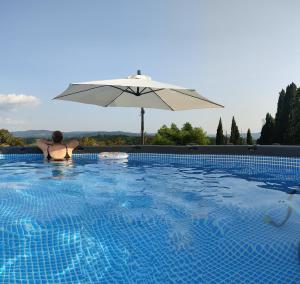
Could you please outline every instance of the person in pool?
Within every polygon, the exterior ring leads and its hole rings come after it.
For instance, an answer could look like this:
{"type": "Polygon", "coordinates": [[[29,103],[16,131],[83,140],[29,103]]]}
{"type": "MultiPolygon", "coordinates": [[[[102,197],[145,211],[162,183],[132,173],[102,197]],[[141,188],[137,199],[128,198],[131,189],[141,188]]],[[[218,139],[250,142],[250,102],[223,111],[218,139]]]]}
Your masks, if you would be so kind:
{"type": "Polygon", "coordinates": [[[54,131],[52,135],[52,142],[47,140],[39,139],[37,141],[37,145],[43,152],[45,158],[49,161],[53,160],[54,161],[63,161],[68,160],[72,157],[72,153],[75,148],[80,144],[77,140],[72,140],[65,144],[63,142],[63,135],[61,131],[54,131]]]}

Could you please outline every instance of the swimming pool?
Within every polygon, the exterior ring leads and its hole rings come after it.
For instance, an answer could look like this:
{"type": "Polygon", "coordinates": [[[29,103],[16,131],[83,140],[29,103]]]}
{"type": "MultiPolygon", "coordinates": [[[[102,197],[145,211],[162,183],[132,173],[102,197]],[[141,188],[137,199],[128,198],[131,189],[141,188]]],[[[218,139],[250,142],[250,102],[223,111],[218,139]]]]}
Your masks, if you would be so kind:
{"type": "Polygon", "coordinates": [[[48,163],[43,161],[40,155],[0,155],[0,283],[300,283],[300,198],[299,194],[300,176],[300,159],[267,157],[200,155],[131,154],[128,161],[108,161],[98,160],[95,154],[75,155],[72,163],[48,163]]]}

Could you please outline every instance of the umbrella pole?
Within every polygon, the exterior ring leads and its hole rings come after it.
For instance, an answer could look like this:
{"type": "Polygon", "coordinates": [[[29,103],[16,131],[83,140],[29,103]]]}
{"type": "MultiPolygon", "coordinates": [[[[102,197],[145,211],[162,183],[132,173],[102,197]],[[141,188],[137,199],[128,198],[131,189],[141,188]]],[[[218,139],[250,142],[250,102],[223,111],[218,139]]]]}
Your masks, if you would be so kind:
{"type": "MultiPolygon", "coordinates": [[[[141,145],[144,145],[145,141],[144,128],[144,117],[145,111],[143,107],[141,109],[141,145]]],[[[141,75],[141,70],[137,70],[137,75],[141,75]]],[[[137,93],[138,97],[140,95],[139,91],[139,87],[137,87],[137,93]]]]}
{"type": "Polygon", "coordinates": [[[141,108],[141,143],[143,146],[145,142],[144,127],[144,116],[145,112],[144,108],[141,108]]]}

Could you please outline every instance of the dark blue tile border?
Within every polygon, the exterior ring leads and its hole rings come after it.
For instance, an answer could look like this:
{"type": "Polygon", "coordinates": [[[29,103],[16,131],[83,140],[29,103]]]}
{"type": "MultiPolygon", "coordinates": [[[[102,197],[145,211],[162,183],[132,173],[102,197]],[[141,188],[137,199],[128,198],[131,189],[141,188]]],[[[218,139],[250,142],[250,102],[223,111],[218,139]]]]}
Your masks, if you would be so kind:
{"type": "Polygon", "coordinates": [[[149,161],[153,162],[172,163],[176,163],[190,165],[195,165],[216,164],[214,165],[223,164],[232,164],[233,166],[242,165],[254,165],[258,166],[265,165],[272,165],[272,167],[279,167],[300,168],[300,158],[283,157],[265,156],[259,156],[237,155],[209,155],[205,154],[201,155],[168,154],[159,154],[147,153],[139,154],[133,153],[129,155],[129,160],[142,161],[146,162],[149,161]]]}
{"type": "MultiPolygon", "coordinates": [[[[146,153],[130,153],[128,160],[131,161],[150,162],[165,163],[172,163],[188,165],[204,165],[208,164],[215,165],[225,164],[234,166],[238,165],[265,166],[272,165],[272,167],[277,167],[300,168],[300,158],[287,157],[265,156],[236,155],[225,155],[203,154],[188,155],[186,154],[168,154],[146,153]]],[[[43,154],[36,154],[0,154],[0,160],[2,159],[19,161],[26,160],[43,160],[43,154]]],[[[82,159],[87,159],[98,160],[98,153],[73,153],[73,160],[82,159]]]]}
{"type": "MultiPolygon", "coordinates": [[[[290,157],[300,157],[300,146],[264,145],[246,146],[248,145],[217,145],[195,146],[167,146],[145,145],[144,146],[138,145],[132,146],[112,146],[90,147],[78,147],[75,151],[75,153],[79,154],[107,152],[119,152],[136,153],[171,154],[179,154],[194,155],[198,154],[223,155],[236,155],[259,156],[267,156],[290,157]]],[[[0,154],[39,154],[42,152],[36,147],[0,147],[0,154]]]]}

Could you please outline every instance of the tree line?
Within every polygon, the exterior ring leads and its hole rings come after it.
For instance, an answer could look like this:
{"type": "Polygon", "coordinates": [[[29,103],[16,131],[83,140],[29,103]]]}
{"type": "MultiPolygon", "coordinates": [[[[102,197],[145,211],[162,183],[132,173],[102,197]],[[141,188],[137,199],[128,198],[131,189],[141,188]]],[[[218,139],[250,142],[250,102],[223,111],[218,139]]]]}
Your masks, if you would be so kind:
{"type": "Polygon", "coordinates": [[[217,129],[215,145],[224,145],[228,144],[241,145],[247,143],[245,144],[251,145],[253,144],[253,140],[251,132],[250,128],[249,130],[248,128],[247,133],[246,140],[241,136],[237,125],[235,119],[233,115],[231,126],[231,130],[229,140],[226,133],[226,135],[224,135],[223,129],[222,120],[220,117],[219,122],[217,129]]]}
{"type": "MultiPolygon", "coordinates": [[[[279,93],[275,118],[269,113],[267,113],[261,131],[260,137],[256,142],[257,144],[268,145],[274,144],[293,145],[300,145],[300,88],[297,87],[295,83],[291,83],[279,93]]],[[[232,120],[230,139],[229,137],[229,143],[234,144],[244,144],[235,121],[234,116],[232,120]]],[[[216,136],[216,144],[222,145],[223,144],[228,144],[227,136],[223,136],[222,122],[220,118],[216,136]]],[[[246,142],[248,144],[253,144],[250,128],[249,130],[248,128],[246,142]]]]}
{"type": "MultiPolygon", "coordinates": [[[[229,144],[233,144],[237,145],[246,144],[252,145],[253,141],[250,129],[248,128],[246,140],[241,136],[234,117],[232,119],[230,138],[223,134],[223,127],[221,117],[218,125],[216,138],[210,137],[207,134],[201,127],[193,127],[191,123],[187,122],[180,128],[174,123],[169,126],[163,125],[154,136],[146,135],[146,144],[151,145],[186,145],[190,144],[201,145],[218,144],[216,145],[229,144]]],[[[98,136],[80,138],[80,144],[83,146],[93,146],[116,145],[135,145],[140,143],[140,136],[128,136],[124,135],[112,136],[100,135],[98,136]]]]}
{"type": "MultiPolygon", "coordinates": [[[[146,144],[151,145],[186,145],[190,144],[199,145],[205,145],[217,143],[218,144],[226,144],[230,143],[235,144],[243,144],[244,141],[240,134],[234,118],[233,116],[230,139],[223,135],[222,122],[220,118],[216,139],[209,137],[201,127],[193,127],[191,123],[187,122],[180,128],[174,123],[169,126],[164,125],[159,129],[155,135],[146,135],[146,144]]],[[[123,145],[135,145],[140,144],[140,136],[114,135],[98,135],[96,136],[83,137],[79,138],[75,137],[71,139],[78,139],[81,146],[100,146],[123,145]]],[[[15,137],[8,131],[3,128],[0,132],[0,146],[14,146],[35,145],[36,138],[21,138],[15,137]]],[[[250,136],[251,138],[251,133],[249,131],[250,136]]],[[[248,136],[247,140],[249,140],[248,136]]]]}
{"type": "Polygon", "coordinates": [[[136,145],[140,143],[140,138],[139,136],[119,135],[99,135],[95,136],[85,137],[79,138],[79,141],[80,145],[85,146],[102,146],[123,145],[136,145]]]}
{"type": "Polygon", "coordinates": [[[0,146],[23,146],[25,145],[25,141],[23,139],[18,137],[14,137],[8,130],[4,129],[0,129],[0,146]]]}
{"type": "MultiPolygon", "coordinates": [[[[180,129],[175,123],[172,123],[170,127],[164,125],[159,129],[155,135],[146,135],[145,137],[146,139],[145,144],[152,145],[182,145],[193,144],[204,145],[211,144],[212,142],[203,129],[199,127],[193,127],[190,122],[186,122],[180,129]]],[[[136,136],[116,135],[117,136],[97,135],[99,136],[87,137],[83,137],[79,139],[80,145],[85,146],[126,145],[135,145],[140,144],[140,137],[136,136]]]]}
{"type": "Polygon", "coordinates": [[[210,143],[210,141],[205,132],[201,127],[193,127],[190,122],[186,122],[182,127],[183,128],[178,128],[176,124],[172,123],[170,127],[164,125],[158,130],[156,135],[152,138],[151,144],[158,145],[184,145],[191,144],[206,145],[210,143]]]}
{"type": "Polygon", "coordinates": [[[261,131],[261,135],[258,141],[259,144],[272,144],[276,143],[280,144],[299,145],[300,143],[300,89],[293,83],[289,84],[284,91],[284,89],[280,91],[277,106],[277,110],[274,119],[270,113],[266,113],[265,122],[261,131]]]}

